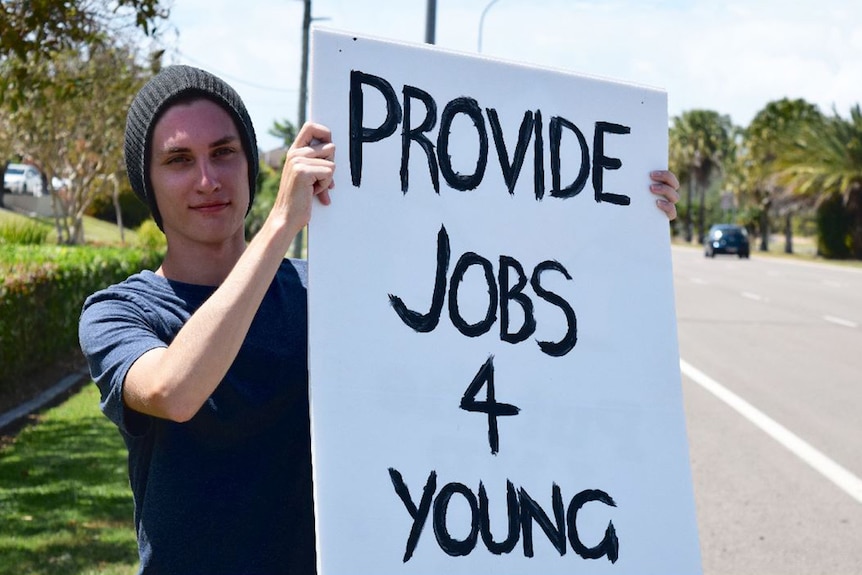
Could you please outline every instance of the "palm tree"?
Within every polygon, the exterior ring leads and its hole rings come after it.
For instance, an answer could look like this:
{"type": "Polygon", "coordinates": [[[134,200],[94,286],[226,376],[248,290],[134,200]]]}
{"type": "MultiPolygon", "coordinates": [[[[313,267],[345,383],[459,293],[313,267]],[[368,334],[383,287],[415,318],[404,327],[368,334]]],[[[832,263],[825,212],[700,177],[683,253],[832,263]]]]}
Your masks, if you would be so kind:
{"type": "Polygon", "coordinates": [[[691,110],[673,118],[669,134],[670,148],[670,167],[683,182],[687,182],[687,197],[685,209],[685,238],[689,243],[692,239],[692,197],[699,190],[699,202],[698,241],[702,244],[704,232],[705,193],[711,179],[716,171],[721,171],[723,165],[733,154],[733,140],[734,128],[729,117],[710,110],[691,110]]]}
{"type": "Polygon", "coordinates": [[[858,104],[851,108],[849,119],[842,118],[837,112],[822,122],[807,124],[799,133],[796,141],[781,151],[776,161],[781,181],[796,195],[803,197],[815,197],[821,201],[840,193],[850,221],[850,249],[852,257],[862,260],[862,111],[858,104]]]}
{"type": "Polygon", "coordinates": [[[799,205],[799,198],[788,194],[777,177],[775,163],[780,153],[795,141],[798,133],[805,127],[819,125],[823,120],[823,116],[816,106],[801,99],[791,100],[786,98],[768,103],[753,119],[744,132],[744,150],[740,157],[740,163],[744,166],[745,174],[744,188],[759,207],[761,240],[760,251],[768,251],[770,210],[777,202],[785,204],[786,230],[786,242],[785,251],[792,252],[792,228],[790,219],[794,206],[799,205]]]}
{"type": "Polygon", "coordinates": [[[270,128],[269,127],[268,133],[273,136],[280,139],[283,143],[284,147],[287,148],[292,144],[295,139],[297,131],[296,127],[290,120],[284,119],[283,121],[275,120],[270,128]]]}

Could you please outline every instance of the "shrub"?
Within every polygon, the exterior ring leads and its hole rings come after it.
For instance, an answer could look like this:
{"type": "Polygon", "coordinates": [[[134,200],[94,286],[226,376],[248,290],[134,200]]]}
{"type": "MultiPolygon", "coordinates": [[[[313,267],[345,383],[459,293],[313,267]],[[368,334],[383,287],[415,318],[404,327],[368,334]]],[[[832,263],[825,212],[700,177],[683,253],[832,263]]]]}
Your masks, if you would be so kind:
{"type": "Polygon", "coordinates": [[[138,245],[142,248],[150,250],[163,251],[166,247],[166,239],[163,233],[153,219],[147,219],[137,228],[136,232],[138,240],[138,245]]]}
{"type": "Polygon", "coordinates": [[[817,210],[816,219],[818,232],[817,249],[819,255],[828,259],[847,259],[850,255],[850,218],[845,208],[840,194],[833,194],[821,203],[817,210]]]}
{"type": "MultiPolygon", "coordinates": [[[[120,208],[124,225],[130,229],[134,229],[146,220],[150,215],[148,206],[139,199],[132,191],[128,183],[124,181],[119,197],[120,208]]],[[[116,212],[111,194],[97,194],[86,212],[88,215],[107,222],[116,223],[116,212]]]]}
{"type": "Polygon", "coordinates": [[[145,249],[4,245],[0,245],[0,373],[0,388],[10,385],[42,366],[49,365],[78,346],[77,329],[80,312],[84,301],[91,293],[117,282],[142,269],[158,267],[160,252],[145,249]]]}
{"type": "Polygon", "coordinates": [[[0,224],[0,244],[39,245],[45,243],[51,230],[47,225],[31,220],[14,220],[0,224]]]}
{"type": "Polygon", "coordinates": [[[261,162],[257,185],[257,190],[249,213],[245,220],[245,232],[246,238],[250,240],[261,228],[272,208],[276,199],[280,183],[280,173],[274,170],[263,162],[261,162]]]}

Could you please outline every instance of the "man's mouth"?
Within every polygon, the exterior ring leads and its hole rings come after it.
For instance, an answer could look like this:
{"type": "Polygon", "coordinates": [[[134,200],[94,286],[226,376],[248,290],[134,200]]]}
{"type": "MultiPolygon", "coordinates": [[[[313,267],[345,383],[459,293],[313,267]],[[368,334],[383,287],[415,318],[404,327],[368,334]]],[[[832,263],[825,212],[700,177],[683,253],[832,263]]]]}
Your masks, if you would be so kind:
{"type": "Polygon", "coordinates": [[[230,205],[230,202],[210,202],[212,203],[198,204],[200,205],[191,206],[191,210],[197,211],[201,213],[212,213],[220,211],[230,205]]]}

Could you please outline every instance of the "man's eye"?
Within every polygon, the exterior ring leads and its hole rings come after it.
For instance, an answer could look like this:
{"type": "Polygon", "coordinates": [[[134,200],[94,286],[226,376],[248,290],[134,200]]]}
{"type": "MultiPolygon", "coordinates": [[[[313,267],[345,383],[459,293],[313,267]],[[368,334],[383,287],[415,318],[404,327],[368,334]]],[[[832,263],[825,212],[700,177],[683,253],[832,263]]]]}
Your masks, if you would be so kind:
{"type": "Polygon", "coordinates": [[[165,163],[168,164],[179,164],[187,162],[189,160],[184,156],[172,156],[167,159],[165,163]]]}
{"type": "Polygon", "coordinates": [[[235,153],[235,149],[231,148],[219,148],[214,151],[214,156],[226,156],[235,153]]]}

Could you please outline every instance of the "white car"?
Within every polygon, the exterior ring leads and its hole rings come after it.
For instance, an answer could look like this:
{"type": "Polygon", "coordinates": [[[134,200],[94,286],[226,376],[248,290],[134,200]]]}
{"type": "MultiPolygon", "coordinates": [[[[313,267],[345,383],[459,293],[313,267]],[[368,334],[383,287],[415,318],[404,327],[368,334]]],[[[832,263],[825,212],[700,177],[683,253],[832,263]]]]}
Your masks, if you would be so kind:
{"type": "Polygon", "coordinates": [[[30,194],[38,196],[42,195],[44,191],[42,177],[40,173],[34,166],[26,164],[16,164],[12,163],[7,166],[3,182],[3,187],[11,193],[24,194],[30,194]]]}

